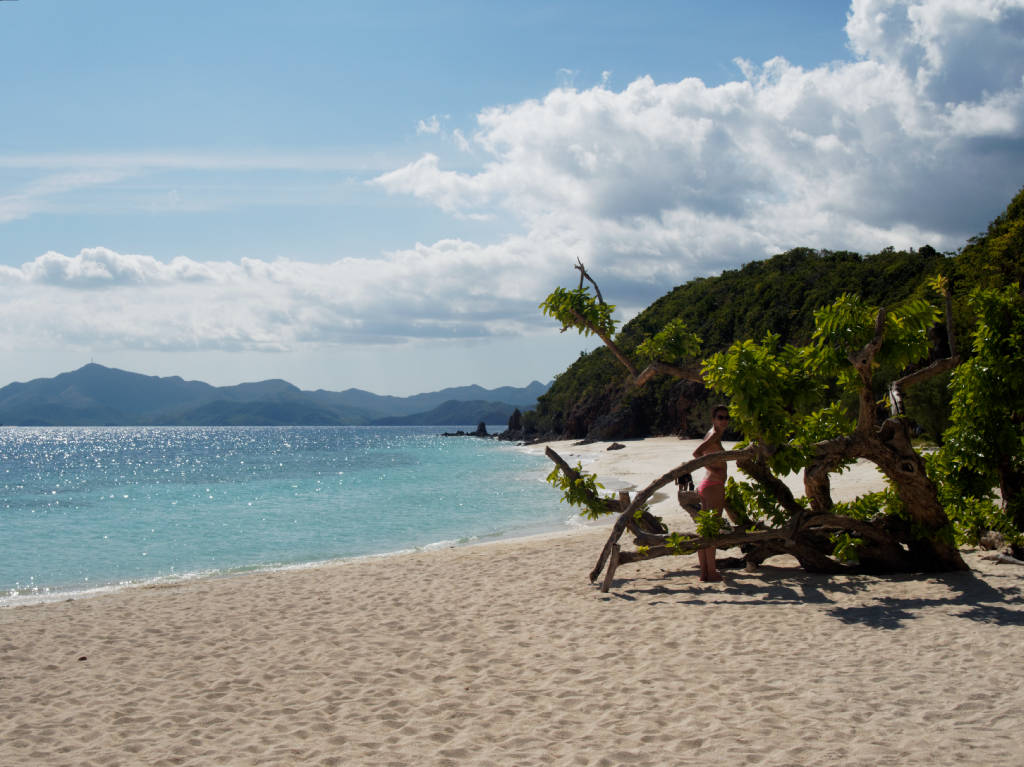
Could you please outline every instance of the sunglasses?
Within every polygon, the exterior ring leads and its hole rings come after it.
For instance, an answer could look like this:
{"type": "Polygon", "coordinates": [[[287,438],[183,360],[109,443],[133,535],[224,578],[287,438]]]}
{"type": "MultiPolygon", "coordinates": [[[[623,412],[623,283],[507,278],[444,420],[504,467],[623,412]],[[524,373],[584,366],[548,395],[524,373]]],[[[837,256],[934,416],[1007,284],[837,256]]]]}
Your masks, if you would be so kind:
{"type": "Polygon", "coordinates": [[[717,415],[713,417],[716,420],[729,421],[730,417],[728,415],[722,416],[724,415],[717,415]]]}

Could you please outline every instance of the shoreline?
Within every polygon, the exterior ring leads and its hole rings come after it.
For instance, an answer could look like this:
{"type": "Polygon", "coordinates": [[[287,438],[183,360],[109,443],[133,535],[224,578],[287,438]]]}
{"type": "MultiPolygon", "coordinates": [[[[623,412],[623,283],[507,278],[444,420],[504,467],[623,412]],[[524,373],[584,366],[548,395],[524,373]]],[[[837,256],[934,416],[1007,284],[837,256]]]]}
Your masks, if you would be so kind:
{"type": "MultiPolygon", "coordinates": [[[[469,450],[467,454],[484,451],[492,457],[472,465],[485,472],[494,463],[499,469],[487,487],[511,487],[510,500],[473,519],[464,519],[462,524],[444,523],[433,525],[427,517],[435,515],[439,508],[428,500],[389,516],[384,525],[392,524],[394,534],[361,535],[350,504],[333,516],[342,521],[322,533],[315,527],[308,528],[312,544],[288,548],[272,546],[250,552],[246,549],[247,538],[240,526],[235,534],[240,544],[237,556],[233,547],[209,556],[192,556],[185,546],[179,557],[174,545],[166,546],[161,554],[146,561],[146,543],[132,541],[143,554],[130,559],[136,552],[121,539],[120,561],[93,546],[69,566],[61,566],[64,551],[42,547],[39,553],[26,559],[22,566],[3,568],[5,577],[0,585],[0,609],[72,599],[88,598],[122,590],[193,581],[197,579],[235,577],[255,572],[269,572],[322,565],[368,557],[400,555],[421,550],[466,545],[545,532],[558,532],[571,525],[570,512],[558,508],[557,497],[543,482],[545,458],[535,455],[527,457],[515,444],[496,444],[469,450]]],[[[174,541],[177,530],[167,529],[179,523],[165,523],[155,515],[171,497],[171,510],[183,498],[171,496],[160,488],[159,478],[154,487],[144,487],[141,495],[134,486],[112,488],[110,498],[145,497],[141,516],[152,515],[155,528],[168,536],[165,540],[174,541]]],[[[234,493],[235,515],[227,522],[245,526],[249,521],[238,516],[237,507],[244,507],[244,499],[250,499],[249,507],[263,500],[267,487],[249,491],[244,478],[227,482],[240,490],[234,493]]],[[[88,495],[84,489],[57,498],[55,505],[50,502],[48,483],[44,499],[51,515],[77,513],[79,497],[88,495]]],[[[464,498],[456,488],[443,487],[439,492],[471,509],[479,500],[472,491],[464,498]]],[[[436,427],[364,427],[371,431],[421,432],[436,438],[436,427]]],[[[263,516],[286,512],[288,504],[300,504],[289,495],[276,501],[276,506],[261,506],[263,516]]],[[[197,508],[196,519],[202,520],[230,510],[213,503],[206,504],[205,496],[201,502],[210,508],[197,508]]],[[[320,493],[320,472],[309,479],[310,492],[320,493]]],[[[37,551],[32,544],[22,544],[15,534],[20,553],[37,551]]],[[[24,501],[23,514],[28,517],[29,503],[24,501]]],[[[254,527],[258,532],[264,520],[257,519],[254,527]]],[[[94,427],[79,427],[90,432],[101,430],[94,427]]],[[[432,476],[445,477],[440,468],[432,476]]],[[[179,515],[186,526],[193,521],[179,515]]],[[[400,481],[398,491],[406,490],[400,481]]],[[[120,432],[124,427],[109,427],[120,432]]],[[[15,525],[19,518],[11,515],[15,525]]],[[[349,432],[351,427],[338,427],[349,432]]]]}
{"type": "MultiPolygon", "coordinates": [[[[567,517],[560,528],[519,535],[490,537],[484,540],[474,537],[470,539],[442,540],[415,547],[288,564],[258,564],[226,570],[212,570],[154,576],[140,580],[51,590],[38,594],[0,594],[0,610],[49,604],[80,599],[89,599],[134,590],[172,587],[209,579],[226,579],[335,566],[383,558],[398,557],[438,550],[492,545],[505,542],[534,541],[573,535],[582,530],[607,528],[613,521],[612,517],[591,521],[586,520],[566,504],[565,509],[567,517]]],[[[559,440],[536,444],[519,444],[513,446],[522,452],[543,457],[545,448],[550,446],[568,459],[583,457],[585,469],[633,474],[621,470],[622,461],[615,461],[616,453],[608,453],[607,448],[612,442],[597,442],[579,446],[578,440],[559,440]]],[[[700,440],[684,440],[673,437],[650,437],[626,442],[627,446],[646,443],[660,454],[666,446],[697,444],[700,440]]],[[[660,513],[673,517],[673,509],[665,506],[666,495],[659,491],[652,500],[652,509],[661,501],[660,513]]],[[[664,471],[652,469],[649,459],[643,467],[652,471],[649,480],[658,476],[664,471]]],[[[536,480],[543,481],[553,464],[543,467],[536,480]]],[[[692,525],[688,516],[678,514],[680,523],[692,525]]],[[[614,481],[622,481],[615,475],[603,478],[614,481]]],[[[634,456],[628,457],[627,463],[635,462],[634,456]]],[[[551,487],[553,498],[557,492],[551,487]]]]}
{"type": "Polygon", "coordinates": [[[103,597],[136,590],[171,588],[208,580],[220,580],[335,567],[364,562],[423,554],[441,550],[483,547],[505,543],[532,542],[571,536],[586,528],[600,529],[601,523],[589,523],[577,525],[566,523],[565,529],[531,533],[506,537],[490,537],[485,540],[477,538],[463,542],[446,540],[413,548],[288,564],[255,565],[226,571],[210,571],[161,576],[143,580],[50,592],[42,594],[0,596],[0,611],[103,597]]]}
{"type": "MultiPolygon", "coordinates": [[[[228,570],[213,570],[155,576],[141,580],[53,590],[43,594],[0,594],[0,610],[56,603],[70,600],[89,599],[132,590],[171,587],[209,579],[225,579],[340,565],[382,558],[397,557],[437,550],[493,545],[504,542],[527,541],[574,535],[582,530],[606,528],[612,524],[613,517],[592,521],[584,520],[573,507],[565,506],[566,518],[559,529],[503,537],[442,540],[416,547],[304,562],[242,566],[228,570]]],[[[648,437],[624,442],[625,449],[609,452],[610,441],[579,444],[579,440],[560,440],[537,444],[515,445],[516,449],[529,454],[543,456],[545,448],[550,446],[571,464],[580,460],[587,471],[597,473],[600,481],[609,482],[608,492],[623,484],[639,489],[671,468],[686,460],[701,440],[672,437],[648,437]]],[[[657,491],[649,503],[653,513],[663,517],[673,530],[693,532],[693,520],[677,506],[674,494],[670,488],[657,491]]],[[[835,500],[846,500],[874,488],[874,478],[862,460],[859,474],[837,475],[833,488],[835,500]]],[[[798,475],[783,478],[799,496],[802,492],[798,475]]],[[[545,466],[536,478],[541,482],[551,467],[545,466]]]]}
{"type": "MultiPolygon", "coordinates": [[[[700,583],[695,555],[621,566],[611,592],[603,595],[586,577],[608,534],[601,525],[558,533],[287,570],[126,590],[101,596],[0,610],[0,764],[107,766],[390,765],[661,766],[700,758],[708,764],[880,764],[1015,764],[1024,746],[1024,568],[995,564],[967,551],[973,572],[890,577],[813,575],[773,559],[756,572],[726,571],[723,583],[700,583]]],[[[624,481],[671,468],[678,444],[643,442],[609,454],[586,446],[594,462],[624,481]]]]}

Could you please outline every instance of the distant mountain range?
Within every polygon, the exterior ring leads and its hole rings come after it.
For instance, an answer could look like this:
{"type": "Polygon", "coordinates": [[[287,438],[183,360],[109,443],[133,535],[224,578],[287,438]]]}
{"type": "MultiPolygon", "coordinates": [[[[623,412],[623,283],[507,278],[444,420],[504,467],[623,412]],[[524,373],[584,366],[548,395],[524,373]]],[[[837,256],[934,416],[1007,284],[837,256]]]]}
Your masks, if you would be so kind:
{"type": "Polygon", "coordinates": [[[280,379],[220,387],[180,378],[148,376],[89,363],[78,370],[24,383],[12,383],[0,389],[0,424],[11,425],[473,425],[482,421],[491,425],[504,424],[516,408],[523,411],[534,408],[538,397],[550,387],[535,381],[523,388],[505,387],[490,390],[477,386],[465,386],[406,397],[383,396],[357,389],[334,392],[324,390],[306,391],[280,379]]]}

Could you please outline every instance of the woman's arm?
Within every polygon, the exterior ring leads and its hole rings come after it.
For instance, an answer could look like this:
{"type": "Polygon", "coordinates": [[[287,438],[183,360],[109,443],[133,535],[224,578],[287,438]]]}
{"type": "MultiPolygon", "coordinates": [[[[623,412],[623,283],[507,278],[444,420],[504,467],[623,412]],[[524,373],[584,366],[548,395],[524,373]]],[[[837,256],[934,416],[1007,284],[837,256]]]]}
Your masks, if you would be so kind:
{"type": "Polygon", "coordinates": [[[706,454],[714,452],[718,452],[723,449],[720,440],[720,438],[716,430],[712,428],[705,437],[701,444],[695,450],[693,454],[694,458],[699,458],[706,454]]]}

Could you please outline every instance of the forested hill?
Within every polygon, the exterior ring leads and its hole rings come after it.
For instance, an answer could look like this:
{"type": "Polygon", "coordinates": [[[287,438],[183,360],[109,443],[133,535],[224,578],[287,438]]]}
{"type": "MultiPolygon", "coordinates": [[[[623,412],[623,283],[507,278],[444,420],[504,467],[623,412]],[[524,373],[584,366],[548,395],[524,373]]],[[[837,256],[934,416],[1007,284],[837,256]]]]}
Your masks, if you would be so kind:
{"type": "MultiPolygon", "coordinates": [[[[778,333],[786,343],[807,343],[813,328],[813,311],[845,292],[857,292],[872,304],[889,305],[922,291],[926,277],[935,273],[945,257],[926,245],[918,251],[885,251],[871,256],[800,248],[711,277],[695,279],[668,292],[622,328],[617,340],[627,355],[647,336],[659,331],[669,320],[679,317],[702,338],[704,356],[726,348],[736,339],[761,338],[768,332],[778,333]]],[[[538,432],[565,438],[616,439],[681,432],[697,437],[706,425],[701,409],[707,398],[702,386],[662,376],[635,392],[629,387],[625,371],[605,347],[583,355],[558,377],[527,419],[528,426],[538,432]]]]}
{"type": "MultiPolygon", "coordinates": [[[[703,339],[703,357],[726,348],[735,340],[761,338],[768,332],[778,333],[785,343],[808,343],[813,327],[813,311],[844,293],[856,293],[873,305],[892,305],[909,297],[926,295],[926,279],[940,271],[952,275],[956,292],[961,295],[983,281],[1005,284],[1022,278],[1024,231],[1024,189],[983,235],[973,238],[958,256],[942,255],[927,245],[915,251],[887,250],[871,255],[800,248],[711,277],[695,279],[668,292],[622,328],[616,342],[629,355],[638,343],[678,316],[703,339]]],[[[701,385],[661,376],[638,390],[628,386],[626,372],[605,347],[581,355],[556,381],[524,420],[529,432],[546,437],[616,439],[675,433],[699,436],[707,426],[708,394],[701,385]]]]}

